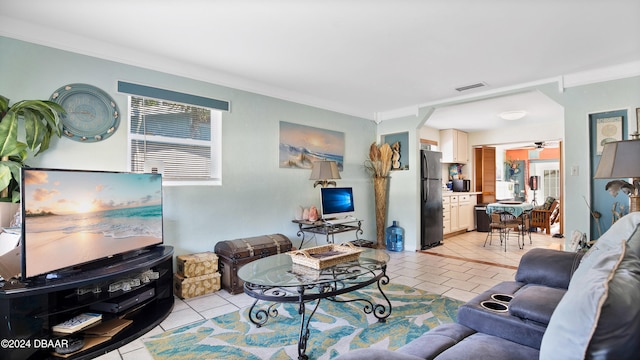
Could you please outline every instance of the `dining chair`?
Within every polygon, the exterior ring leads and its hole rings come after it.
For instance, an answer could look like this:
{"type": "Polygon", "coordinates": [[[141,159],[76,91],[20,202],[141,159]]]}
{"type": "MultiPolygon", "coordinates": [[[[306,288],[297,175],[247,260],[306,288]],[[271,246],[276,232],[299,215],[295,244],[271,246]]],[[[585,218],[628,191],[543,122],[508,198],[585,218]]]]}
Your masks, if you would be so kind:
{"type": "Polygon", "coordinates": [[[519,247],[520,247],[519,236],[520,220],[511,214],[506,212],[494,212],[490,214],[489,231],[483,245],[485,247],[488,239],[490,245],[491,245],[494,231],[498,231],[501,246],[504,244],[505,253],[507,248],[507,240],[511,232],[515,230],[519,247]]]}

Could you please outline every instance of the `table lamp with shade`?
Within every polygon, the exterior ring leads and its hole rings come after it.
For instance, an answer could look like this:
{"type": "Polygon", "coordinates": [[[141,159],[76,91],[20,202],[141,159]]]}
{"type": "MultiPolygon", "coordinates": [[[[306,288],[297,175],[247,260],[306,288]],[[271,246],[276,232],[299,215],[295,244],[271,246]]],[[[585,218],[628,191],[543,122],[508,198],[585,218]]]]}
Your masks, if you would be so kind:
{"type": "Polygon", "coordinates": [[[624,180],[615,180],[607,183],[606,190],[614,194],[621,190],[630,196],[630,203],[629,212],[640,211],[640,139],[635,138],[631,140],[617,141],[604,144],[601,158],[594,176],[595,179],[625,179],[632,178],[632,184],[624,180]]]}
{"type": "Polygon", "coordinates": [[[319,161],[314,161],[311,174],[309,180],[316,180],[314,184],[314,188],[321,184],[322,187],[326,187],[330,185],[336,186],[336,182],[329,180],[336,179],[341,179],[336,161],[324,160],[319,161]]]}

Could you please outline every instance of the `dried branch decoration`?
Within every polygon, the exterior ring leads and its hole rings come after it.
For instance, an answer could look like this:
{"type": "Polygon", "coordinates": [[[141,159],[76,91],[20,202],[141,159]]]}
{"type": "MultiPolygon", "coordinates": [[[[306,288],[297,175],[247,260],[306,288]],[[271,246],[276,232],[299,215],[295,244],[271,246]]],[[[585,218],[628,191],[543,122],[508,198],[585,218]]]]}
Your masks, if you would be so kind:
{"type": "Polygon", "coordinates": [[[383,144],[379,146],[374,142],[370,145],[369,155],[369,159],[365,161],[365,169],[374,177],[388,177],[391,167],[391,161],[393,152],[389,144],[383,144]]]}

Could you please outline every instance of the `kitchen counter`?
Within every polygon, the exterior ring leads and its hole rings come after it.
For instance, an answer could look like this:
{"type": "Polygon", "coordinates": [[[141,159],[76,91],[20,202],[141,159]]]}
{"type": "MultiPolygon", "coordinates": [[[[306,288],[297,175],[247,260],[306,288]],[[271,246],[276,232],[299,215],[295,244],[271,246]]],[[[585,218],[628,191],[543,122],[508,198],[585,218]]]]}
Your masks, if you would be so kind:
{"type": "Polygon", "coordinates": [[[475,207],[477,204],[477,197],[482,192],[456,192],[443,190],[442,194],[443,214],[443,233],[445,237],[451,236],[473,230],[475,229],[475,207]]]}
{"type": "Polygon", "coordinates": [[[459,192],[447,191],[443,191],[442,194],[442,196],[446,196],[461,195],[476,195],[483,194],[480,192],[459,192]]]}

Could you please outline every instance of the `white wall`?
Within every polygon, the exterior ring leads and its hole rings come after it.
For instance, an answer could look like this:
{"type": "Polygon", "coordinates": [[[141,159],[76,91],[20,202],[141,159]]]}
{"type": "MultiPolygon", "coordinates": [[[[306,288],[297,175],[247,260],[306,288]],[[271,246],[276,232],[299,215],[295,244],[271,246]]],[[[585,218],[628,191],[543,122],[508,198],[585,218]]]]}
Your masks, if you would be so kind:
{"type": "Polygon", "coordinates": [[[389,183],[389,199],[387,223],[385,227],[390,226],[394,220],[398,221],[399,225],[405,229],[405,251],[414,251],[420,249],[420,205],[419,182],[420,169],[419,168],[419,121],[414,117],[406,117],[389,121],[384,121],[379,124],[377,131],[379,139],[381,135],[397,133],[405,131],[409,133],[409,170],[392,171],[389,183]]]}
{"type": "MultiPolygon", "coordinates": [[[[420,108],[419,115],[383,121],[377,126],[371,121],[191,79],[185,78],[0,37],[0,93],[14,101],[22,99],[47,99],[59,86],[77,82],[95,85],[112,95],[122,110],[126,108],[126,96],[115,92],[117,79],[231,101],[233,110],[223,116],[223,185],[218,187],[165,188],[166,241],[177,247],[176,254],[211,250],[219,240],[279,232],[284,233],[297,243],[296,228],[290,221],[297,206],[317,204],[318,198],[308,178],[308,171],[278,168],[278,121],[288,121],[345,132],[346,140],[345,169],[338,184],[354,187],[358,217],[365,219],[364,238],[375,239],[375,226],[372,185],[363,168],[370,144],[384,134],[408,131],[411,153],[410,170],[394,172],[390,184],[389,221],[398,220],[405,229],[407,251],[419,247],[419,213],[417,156],[422,125],[433,110],[433,106],[420,108]]],[[[469,146],[491,143],[500,143],[564,137],[564,173],[570,174],[569,168],[575,167],[579,170],[576,176],[565,175],[565,233],[574,230],[588,231],[590,218],[582,196],[589,194],[590,186],[588,152],[588,114],[628,108],[632,120],[634,109],[640,107],[640,76],[572,87],[559,91],[557,83],[534,87],[564,107],[565,123],[530,127],[519,131],[470,134],[469,146]]],[[[49,152],[29,161],[32,166],[73,169],[126,170],[126,124],[121,124],[117,132],[105,141],[87,144],[63,139],[55,139],[49,152]]]]}
{"type": "MultiPolygon", "coordinates": [[[[295,246],[299,246],[296,225],[291,222],[298,206],[319,205],[319,189],[314,189],[309,178],[310,170],[286,169],[278,167],[279,121],[285,121],[344,132],[346,149],[344,168],[338,181],[339,186],[354,186],[356,216],[365,219],[363,239],[375,238],[375,224],[373,208],[373,191],[363,167],[370,143],[376,139],[376,125],[372,121],[173,75],[76,54],[6,38],[0,36],[0,93],[14,101],[25,99],[48,99],[52,92],[61,86],[72,83],[87,83],[101,88],[113,97],[122,112],[127,111],[127,95],[116,93],[116,82],[122,80],[202,96],[231,101],[231,112],[223,114],[222,135],[222,186],[164,187],[165,242],[176,247],[176,255],[213,250],[216,241],[281,232],[291,238],[295,246]]],[[[104,141],[93,143],[82,143],[63,138],[53,140],[50,151],[28,161],[31,166],[54,168],[127,171],[127,122],[125,117],[115,134],[104,141]]],[[[353,239],[354,233],[345,233],[336,237],[337,242],[353,239]]]]}

